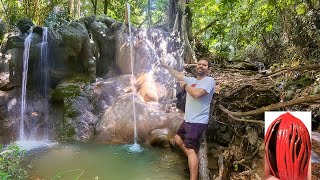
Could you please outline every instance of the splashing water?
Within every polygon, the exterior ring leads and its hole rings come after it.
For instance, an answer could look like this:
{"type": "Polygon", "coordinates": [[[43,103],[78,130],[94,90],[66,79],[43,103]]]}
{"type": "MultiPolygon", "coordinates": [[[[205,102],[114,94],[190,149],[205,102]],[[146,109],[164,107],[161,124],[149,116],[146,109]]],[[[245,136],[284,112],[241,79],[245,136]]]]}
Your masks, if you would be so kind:
{"type": "Polygon", "coordinates": [[[133,153],[139,153],[143,151],[143,149],[139,144],[135,143],[131,145],[128,147],[128,152],[133,153]]]}

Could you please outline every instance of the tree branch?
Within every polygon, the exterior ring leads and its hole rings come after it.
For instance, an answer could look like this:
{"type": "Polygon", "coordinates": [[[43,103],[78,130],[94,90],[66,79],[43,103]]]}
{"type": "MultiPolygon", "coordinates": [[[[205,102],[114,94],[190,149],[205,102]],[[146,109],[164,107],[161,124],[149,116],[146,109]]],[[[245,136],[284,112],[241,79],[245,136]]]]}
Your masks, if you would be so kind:
{"type": "Polygon", "coordinates": [[[201,34],[202,33],[215,24],[216,20],[215,20],[211,22],[205,27],[196,33],[195,32],[195,36],[197,36],[201,34]]]}
{"type": "Polygon", "coordinates": [[[293,67],[287,67],[273,72],[265,75],[263,76],[262,77],[275,76],[282,73],[289,71],[305,70],[315,70],[320,69],[320,65],[314,64],[312,65],[305,66],[293,67]]]}

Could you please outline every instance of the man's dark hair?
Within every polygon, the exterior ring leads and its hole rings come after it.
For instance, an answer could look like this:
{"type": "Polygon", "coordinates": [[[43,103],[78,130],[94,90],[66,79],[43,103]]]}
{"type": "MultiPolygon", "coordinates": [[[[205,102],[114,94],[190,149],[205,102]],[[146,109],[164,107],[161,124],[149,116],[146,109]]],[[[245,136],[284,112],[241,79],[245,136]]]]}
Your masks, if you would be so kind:
{"type": "Polygon", "coordinates": [[[208,65],[208,67],[211,67],[211,61],[210,60],[205,58],[202,58],[198,60],[201,61],[202,60],[207,61],[208,65]]]}

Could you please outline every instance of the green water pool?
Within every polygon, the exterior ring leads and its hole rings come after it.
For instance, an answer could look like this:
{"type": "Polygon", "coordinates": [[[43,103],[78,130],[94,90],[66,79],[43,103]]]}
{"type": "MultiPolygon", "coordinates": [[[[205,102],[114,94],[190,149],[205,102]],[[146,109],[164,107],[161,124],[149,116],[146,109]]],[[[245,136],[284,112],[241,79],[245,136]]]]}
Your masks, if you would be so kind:
{"type": "Polygon", "coordinates": [[[84,143],[82,144],[77,143],[73,144],[59,144],[44,150],[33,150],[28,157],[28,161],[27,166],[29,170],[30,179],[49,179],[72,180],[76,179],[83,180],[163,180],[178,180],[189,179],[189,174],[186,170],[188,165],[187,162],[187,158],[178,152],[173,152],[169,149],[150,147],[143,147],[143,152],[130,152],[129,145],[111,145],[84,143]]]}

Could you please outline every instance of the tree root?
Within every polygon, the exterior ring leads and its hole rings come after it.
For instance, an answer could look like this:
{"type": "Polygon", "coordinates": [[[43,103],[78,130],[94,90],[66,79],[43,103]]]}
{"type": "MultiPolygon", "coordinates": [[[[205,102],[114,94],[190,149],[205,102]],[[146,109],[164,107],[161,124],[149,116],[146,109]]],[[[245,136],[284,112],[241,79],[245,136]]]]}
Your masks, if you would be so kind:
{"type": "Polygon", "coordinates": [[[307,70],[315,70],[320,69],[320,65],[309,65],[307,66],[291,67],[289,69],[289,67],[281,69],[265,75],[261,77],[271,77],[276,76],[289,71],[307,70]]]}
{"type": "MultiPolygon", "coordinates": [[[[219,105],[219,107],[222,111],[226,113],[230,116],[247,116],[258,115],[263,113],[266,111],[274,110],[278,109],[295,105],[303,103],[308,103],[315,102],[319,100],[320,100],[320,94],[317,94],[317,95],[301,97],[296,99],[290,100],[292,101],[282,102],[278,103],[269,105],[255,110],[244,112],[236,112],[230,111],[225,108],[221,105],[219,105]]],[[[239,120],[239,118],[235,118],[235,120],[239,120]]],[[[251,122],[247,120],[245,120],[248,122],[251,122]]]]}

